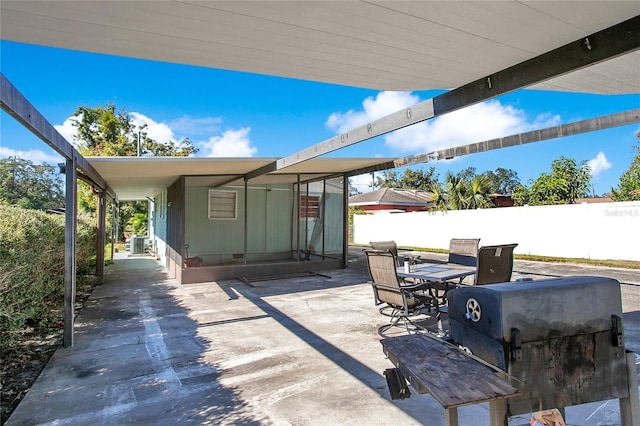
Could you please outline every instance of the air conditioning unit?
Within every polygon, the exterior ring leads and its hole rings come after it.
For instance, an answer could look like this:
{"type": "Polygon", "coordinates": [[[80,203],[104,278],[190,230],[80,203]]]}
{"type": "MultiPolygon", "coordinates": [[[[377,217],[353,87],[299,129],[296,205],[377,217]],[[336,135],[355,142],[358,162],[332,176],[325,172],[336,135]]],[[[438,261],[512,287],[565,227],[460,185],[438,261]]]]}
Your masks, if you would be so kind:
{"type": "Polygon", "coordinates": [[[139,236],[136,236],[132,238],[131,252],[133,254],[143,254],[146,252],[145,247],[145,242],[146,238],[142,236],[138,237],[139,236]]]}

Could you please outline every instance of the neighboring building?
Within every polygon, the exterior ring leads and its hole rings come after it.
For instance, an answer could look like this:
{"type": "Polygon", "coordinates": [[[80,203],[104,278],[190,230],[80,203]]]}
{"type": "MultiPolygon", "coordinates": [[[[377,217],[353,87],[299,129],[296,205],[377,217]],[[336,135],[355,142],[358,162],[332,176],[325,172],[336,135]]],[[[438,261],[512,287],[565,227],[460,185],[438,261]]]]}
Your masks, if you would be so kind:
{"type": "Polygon", "coordinates": [[[422,211],[428,210],[432,205],[432,194],[426,191],[391,188],[382,188],[378,190],[349,197],[349,207],[358,207],[369,213],[392,213],[422,211]]]}
{"type": "Polygon", "coordinates": [[[599,203],[608,203],[613,202],[611,198],[607,196],[608,197],[589,197],[576,199],[575,204],[590,203],[588,204],[599,203]]]}
{"type": "Polygon", "coordinates": [[[511,196],[498,194],[491,194],[491,200],[495,207],[512,207],[515,205],[514,201],[511,196]]]}

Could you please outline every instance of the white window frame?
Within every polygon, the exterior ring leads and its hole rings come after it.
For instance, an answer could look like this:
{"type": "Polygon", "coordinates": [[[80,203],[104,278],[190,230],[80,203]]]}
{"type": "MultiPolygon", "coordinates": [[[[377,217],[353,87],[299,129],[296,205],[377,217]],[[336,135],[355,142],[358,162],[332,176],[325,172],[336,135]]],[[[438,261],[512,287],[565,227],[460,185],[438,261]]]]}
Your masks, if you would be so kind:
{"type": "Polygon", "coordinates": [[[208,220],[237,220],[237,203],[238,199],[237,195],[237,191],[222,190],[214,189],[208,189],[208,220]],[[228,214],[232,211],[233,216],[229,218],[228,214]],[[228,208],[232,205],[232,210],[228,208]],[[230,202],[226,200],[233,200],[230,202]]]}

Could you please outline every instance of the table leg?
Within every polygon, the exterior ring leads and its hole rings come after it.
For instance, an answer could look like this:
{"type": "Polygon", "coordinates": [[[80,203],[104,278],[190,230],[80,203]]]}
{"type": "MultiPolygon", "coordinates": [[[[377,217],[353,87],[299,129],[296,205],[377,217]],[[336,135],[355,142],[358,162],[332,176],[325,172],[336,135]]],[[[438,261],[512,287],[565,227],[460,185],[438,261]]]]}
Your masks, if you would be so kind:
{"type": "Polygon", "coordinates": [[[457,407],[455,407],[451,408],[445,409],[445,426],[458,426],[458,414],[457,407]]]}
{"type": "Polygon", "coordinates": [[[620,398],[619,401],[621,422],[622,426],[635,426],[640,425],[640,415],[637,373],[635,355],[634,351],[627,351],[626,355],[629,396],[628,398],[620,398]]]}

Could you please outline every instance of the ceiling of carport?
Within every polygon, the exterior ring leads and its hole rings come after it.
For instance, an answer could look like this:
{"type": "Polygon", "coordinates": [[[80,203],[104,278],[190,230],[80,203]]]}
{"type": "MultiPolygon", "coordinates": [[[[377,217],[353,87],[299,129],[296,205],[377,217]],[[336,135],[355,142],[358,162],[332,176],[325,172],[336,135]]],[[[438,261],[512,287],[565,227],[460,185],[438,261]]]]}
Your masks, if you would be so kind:
{"type": "MultiPolygon", "coordinates": [[[[274,162],[277,158],[231,158],[173,157],[87,157],[88,161],[109,184],[120,200],[140,200],[154,196],[173,183],[181,176],[188,176],[187,184],[213,187],[226,183],[237,185],[243,183],[243,175],[251,171],[274,162]]],[[[338,175],[354,170],[378,165],[394,160],[390,158],[317,158],[294,165],[290,168],[262,175],[250,180],[249,184],[286,184],[338,175]]]]}
{"type": "MultiPolygon", "coordinates": [[[[285,77],[381,90],[418,90],[455,88],[564,45],[640,14],[640,2],[636,1],[310,1],[51,1],[10,1],[2,0],[0,33],[3,39],[56,47],[285,77]]],[[[640,91],[640,53],[636,52],[534,86],[543,89],[599,93],[636,93],[640,91]]]]}

